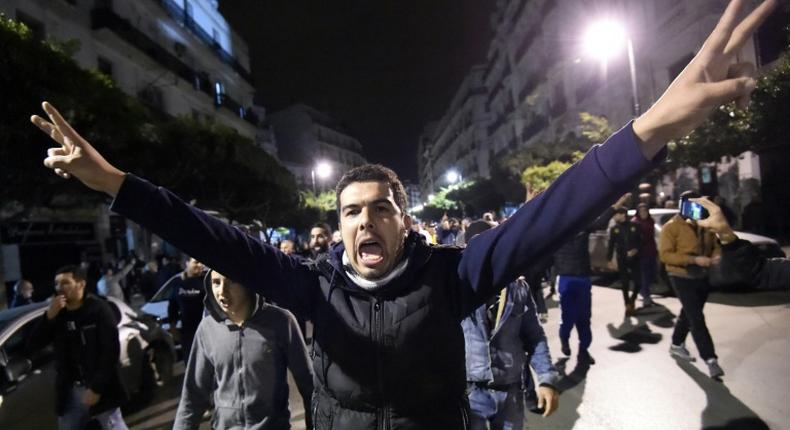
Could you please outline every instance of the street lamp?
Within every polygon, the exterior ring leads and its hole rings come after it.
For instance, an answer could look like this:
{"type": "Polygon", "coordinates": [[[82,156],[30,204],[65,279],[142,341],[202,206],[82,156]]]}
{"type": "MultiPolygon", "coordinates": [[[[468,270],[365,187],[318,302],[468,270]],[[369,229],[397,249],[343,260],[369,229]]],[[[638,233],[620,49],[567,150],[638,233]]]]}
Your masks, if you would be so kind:
{"type": "Polygon", "coordinates": [[[330,177],[332,172],[332,168],[330,164],[326,161],[322,161],[317,163],[311,171],[311,175],[313,192],[316,193],[316,176],[318,174],[319,180],[324,180],[330,177]]]}
{"type": "Polygon", "coordinates": [[[445,176],[447,181],[451,184],[454,184],[461,181],[462,179],[460,173],[453,169],[448,171],[445,176]]]}
{"type": "Polygon", "coordinates": [[[633,102],[633,110],[634,116],[639,116],[641,112],[638,96],[635,66],[633,43],[631,38],[628,34],[623,26],[617,22],[610,19],[604,19],[593,23],[588,28],[584,38],[584,43],[585,49],[589,55],[599,59],[606,64],[606,61],[617,54],[625,43],[626,46],[629,64],[633,102]]]}

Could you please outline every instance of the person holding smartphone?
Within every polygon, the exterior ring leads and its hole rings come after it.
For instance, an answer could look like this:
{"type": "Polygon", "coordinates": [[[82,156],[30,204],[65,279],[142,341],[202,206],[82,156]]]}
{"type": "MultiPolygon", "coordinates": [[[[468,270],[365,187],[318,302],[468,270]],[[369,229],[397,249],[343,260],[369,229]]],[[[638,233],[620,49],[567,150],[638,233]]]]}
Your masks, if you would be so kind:
{"type": "Polygon", "coordinates": [[[696,191],[687,191],[681,194],[679,205],[681,209],[662,229],[659,241],[659,258],[664,263],[672,285],[683,307],[676,321],[670,348],[670,355],[684,360],[695,361],[685,346],[685,339],[690,332],[702,358],[707,364],[711,378],[717,379],[725,374],[718,363],[712,338],[707,327],[703,312],[703,308],[710,290],[708,279],[708,268],[719,259],[720,247],[713,232],[698,225],[697,221],[707,216],[707,212],[700,204],[690,200],[701,197],[696,191]]]}

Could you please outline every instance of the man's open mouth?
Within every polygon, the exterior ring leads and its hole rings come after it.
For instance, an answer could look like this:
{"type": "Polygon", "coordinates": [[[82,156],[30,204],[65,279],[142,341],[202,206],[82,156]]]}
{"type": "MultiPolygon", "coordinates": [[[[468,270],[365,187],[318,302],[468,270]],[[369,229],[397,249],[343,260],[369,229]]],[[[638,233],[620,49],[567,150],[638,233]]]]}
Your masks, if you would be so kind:
{"type": "Polygon", "coordinates": [[[383,248],[380,243],[374,240],[368,240],[361,242],[358,248],[359,260],[363,265],[370,267],[375,266],[382,262],[384,257],[383,254],[383,248]]]}

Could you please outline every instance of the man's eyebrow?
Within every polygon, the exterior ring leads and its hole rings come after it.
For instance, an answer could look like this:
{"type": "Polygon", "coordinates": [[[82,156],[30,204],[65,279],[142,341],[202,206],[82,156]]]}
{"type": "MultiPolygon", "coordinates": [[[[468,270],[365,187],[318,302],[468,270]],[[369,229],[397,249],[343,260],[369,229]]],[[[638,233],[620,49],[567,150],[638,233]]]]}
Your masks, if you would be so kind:
{"type": "MultiPolygon", "coordinates": [[[[393,203],[387,198],[382,197],[373,201],[368,204],[379,204],[383,203],[388,205],[392,207],[394,207],[393,203]]],[[[341,212],[347,209],[354,208],[358,208],[362,206],[361,204],[357,203],[352,203],[341,207],[341,212]]]]}

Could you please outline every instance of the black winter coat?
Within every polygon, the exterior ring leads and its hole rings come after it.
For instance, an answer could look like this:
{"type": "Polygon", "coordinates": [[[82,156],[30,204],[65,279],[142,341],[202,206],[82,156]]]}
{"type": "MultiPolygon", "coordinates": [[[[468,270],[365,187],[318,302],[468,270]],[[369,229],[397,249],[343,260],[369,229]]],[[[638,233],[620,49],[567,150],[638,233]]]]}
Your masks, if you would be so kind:
{"type": "Polygon", "coordinates": [[[56,378],[55,390],[57,415],[62,415],[71,389],[75,382],[79,382],[101,396],[99,402],[91,408],[91,414],[97,414],[120,406],[128,398],[121,379],[119,358],[120,354],[120,345],[116,318],[106,300],[91,294],[85,294],[83,305],[78,310],[70,312],[63,308],[52,322],[44,314],[31,332],[27,341],[28,350],[40,349],[50,343],[54,343],[56,378]],[[69,341],[74,346],[80,348],[80,363],[74,363],[69,353],[69,341]],[[69,320],[76,322],[72,330],[68,329],[67,324],[69,320]]]}

